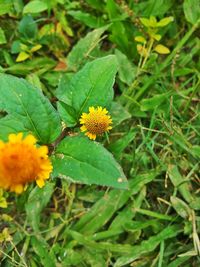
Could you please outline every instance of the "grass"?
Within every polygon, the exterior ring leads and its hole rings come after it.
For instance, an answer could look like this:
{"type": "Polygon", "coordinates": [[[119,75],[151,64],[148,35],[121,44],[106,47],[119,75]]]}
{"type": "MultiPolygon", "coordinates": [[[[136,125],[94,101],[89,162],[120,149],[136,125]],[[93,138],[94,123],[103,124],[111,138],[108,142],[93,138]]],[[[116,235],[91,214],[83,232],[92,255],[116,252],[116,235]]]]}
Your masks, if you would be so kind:
{"type": "MultiPolygon", "coordinates": [[[[65,179],[51,179],[42,191],[31,184],[22,195],[17,196],[12,193],[0,191],[0,266],[5,267],[15,266],[34,267],[38,266],[59,267],[75,266],[82,267],[126,266],[139,267],[194,267],[199,266],[200,243],[198,235],[200,230],[199,160],[200,156],[200,118],[199,105],[200,101],[199,44],[199,25],[197,1],[117,1],[53,1],[44,11],[38,3],[39,12],[33,12],[25,19],[24,9],[31,1],[15,1],[1,2],[0,63],[2,72],[25,78],[31,83],[42,90],[54,106],[62,94],[62,87],[60,80],[63,76],[67,81],[88,62],[106,55],[116,55],[118,64],[118,72],[115,83],[115,105],[111,109],[115,126],[108,136],[99,140],[113,155],[122,167],[129,182],[129,190],[122,190],[99,186],[75,184],[65,179]],[[139,21],[143,17],[148,18],[153,15],[160,20],[165,17],[173,16],[174,21],[160,29],[162,44],[170,48],[170,53],[165,55],[157,53],[152,49],[146,57],[139,55],[134,37],[141,34],[148,38],[147,28],[139,21]],[[20,52],[26,52],[29,57],[25,60],[19,60],[20,52]],[[37,51],[32,50],[37,45],[41,46],[37,51]]],[[[71,134],[80,130],[76,128],[71,130],[71,134]]],[[[1,118],[5,115],[2,111],[1,118]]]]}

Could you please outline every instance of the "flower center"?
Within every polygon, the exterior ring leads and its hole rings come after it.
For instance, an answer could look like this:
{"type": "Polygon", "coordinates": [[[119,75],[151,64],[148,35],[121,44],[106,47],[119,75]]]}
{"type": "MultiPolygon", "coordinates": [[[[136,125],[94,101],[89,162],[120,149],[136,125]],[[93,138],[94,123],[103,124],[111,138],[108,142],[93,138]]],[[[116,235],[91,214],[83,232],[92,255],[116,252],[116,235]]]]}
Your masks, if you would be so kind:
{"type": "Polygon", "coordinates": [[[88,131],[93,134],[97,134],[101,135],[102,134],[106,131],[109,124],[109,122],[104,118],[102,117],[97,119],[93,118],[91,118],[86,121],[85,125],[88,131]]]}

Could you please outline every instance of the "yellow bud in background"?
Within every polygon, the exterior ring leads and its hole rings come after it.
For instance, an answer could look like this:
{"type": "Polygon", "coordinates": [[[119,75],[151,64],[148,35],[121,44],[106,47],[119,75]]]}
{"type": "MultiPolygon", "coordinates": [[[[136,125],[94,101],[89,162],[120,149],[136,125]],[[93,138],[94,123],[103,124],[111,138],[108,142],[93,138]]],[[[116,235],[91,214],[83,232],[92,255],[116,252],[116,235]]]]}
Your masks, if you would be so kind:
{"type": "Polygon", "coordinates": [[[170,52],[170,51],[166,46],[160,44],[156,45],[156,47],[154,48],[154,52],[155,51],[160,54],[169,54],[170,52]]]}

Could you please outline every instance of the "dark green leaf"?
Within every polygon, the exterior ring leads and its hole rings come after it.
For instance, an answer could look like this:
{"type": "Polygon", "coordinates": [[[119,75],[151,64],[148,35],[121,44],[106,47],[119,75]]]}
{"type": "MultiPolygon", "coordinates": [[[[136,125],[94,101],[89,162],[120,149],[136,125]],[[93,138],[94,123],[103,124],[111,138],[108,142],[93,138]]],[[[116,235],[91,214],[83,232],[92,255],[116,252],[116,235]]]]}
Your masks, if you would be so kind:
{"type": "Polygon", "coordinates": [[[65,99],[63,96],[62,101],[71,106],[76,110],[77,116],[77,122],[83,112],[88,112],[89,106],[98,106],[109,107],[113,98],[113,87],[115,76],[117,69],[116,57],[111,55],[106,57],[100,58],[88,63],[76,74],[72,78],[68,87],[67,85],[65,99]]]}
{"type": "Polygon", "coordinates": [[[72,109],[74,108],[68,105],[63,102],[58,102],[57,105],[58,111],[60,116],[62,120],[66,125],[67,127],[71,127],[75,126],[77,122],[76,119],[76,113],[74,109],[72,109]]]}
{"type": "Polygon", "coordinates": [[[76,136],[78,137],[68,137],[63,140],[58,146],[55,153],[53,160],[54,171],[53,175],[76,182],[80,183],[89,184],[95,184],[99,185],[108,186],[124,189],[128,188],[128,184],[125,176],[119,164],[115,161],[113,157],[101,144],[91,141],[88,138],[76,136]]]}
{"type": "Polygon", "coordinates": [[[47,98],[45,98],[41,91],[34,87],[30,84],[24,80],[9,75],[1,74],[0,77],[0,109],[1,109],[7,112],[14,118],[18,121],[23,124],[23,130],[24,128],[28,131],[32,132],[40,142],[45,143],[51,143],[57,138],[61,131],[59,116],[50,103],[47,98]]]}
{"type": "Polygon", "coordinates": [[[37,30],[37,25],[35,21],[33,19],[31,15],[27,15],[23,17],[19,24],[19,31],[24,37],[29,38],[34,38],[36,36],[37,32],[38,28],[37,30]]]}
{"type": "Polygon", "coordinates": [[[16,121],[16,119],[11,116],[7,116],[1,119],[0,120],[0,139],[7,141],[8,137],[8,136],[10,133],[27,132],[23,125],[20,121],[16,121]]]}

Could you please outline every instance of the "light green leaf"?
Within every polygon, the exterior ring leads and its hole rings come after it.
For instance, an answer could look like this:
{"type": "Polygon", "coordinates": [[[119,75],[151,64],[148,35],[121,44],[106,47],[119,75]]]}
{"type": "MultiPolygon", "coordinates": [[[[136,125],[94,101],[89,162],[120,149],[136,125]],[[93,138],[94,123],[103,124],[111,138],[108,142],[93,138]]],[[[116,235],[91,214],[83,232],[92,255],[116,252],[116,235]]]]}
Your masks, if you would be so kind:
{"type": "Polygon", "coordinates": [[[141,23],[145,26],[148,27],[150,27],[150,23],[151,24],[149,19],[145,18],[140,18],[141,23]]]}
{"type": "Polygon", "coordinates": [[[8,0],[1,0],[0,3],[0,16],[8,13],[12,11],[13,11],[13,2],[8,0]]]}
{"type": "Polygon", "coordinates": [[[56,150],[55,155],[53,158],[53,168],[54,166],[53,177],[58,176],[62,178],[71,180],[73,182],[88,184],[94,184],[113,187],[121,189],[126,189],[128,185],[126,178],[121,168],[117,162],[116,162],[111,153],[106,150],[101,144],[94,142],[90,141],[88,138],[75,136],[77,137],[68,137],[63,140],[58,146],[56,150]]]}
{"type": "Polygon", "coordinates": [[[84,38],[80,39],[76,45],[74,46],[73,47],[69,54],[68,53],[67,62],[68,70],[70,70],[77,71],[81,65],[85,62],[90,55],[90,54],[98,45],[101,39],[101,35],[109,28],[109,25],[102,27],[94,30],[94,31],[88,33],[84,38]]]}
{"type": "Polygon", "coordinates": [[[18,122],[22,123],[23,127],[22,132],[25,128],[28,131],[33,133],[40,142],[47,144],[53,142],[57,138],[61,131],[61,127],[59,117],[57,113],[46,97],[45,98],[41,91],[33,86],[23,79],[16,78],[10,75],[0,74],[0,109],[1,109],[7,112],[18,122]],[[3,100],[6,99],[6,101],[3,100]]]}
{"type": "Polygon", "coordinates": [[[200,17],[200,4],[199,0],[184,0],[183,7],[184,13],[187,21],[193,24],[195,24],[200,17]]]}
{"type": "Polygon", "coordinates": [[[175,19],[171,16],[169,17],[167,17],[162,19],[158,22],[156,26],[159,27],[163,27],[167,25],[175,19]]]}
{"type": "Polygon", "coordinates": [[[24,7],[23,11],[24,15],[26,13],[37,13],[47,10],[48,8],[47,4],[45,2],[38,0],[33,0],[35,1],[28,2],[24,7]]]}

